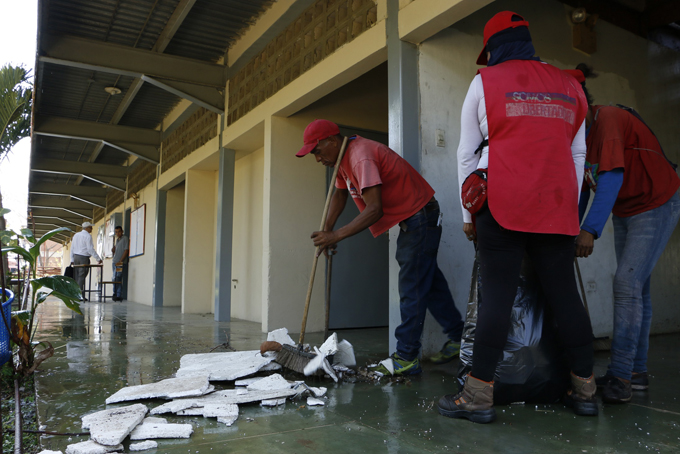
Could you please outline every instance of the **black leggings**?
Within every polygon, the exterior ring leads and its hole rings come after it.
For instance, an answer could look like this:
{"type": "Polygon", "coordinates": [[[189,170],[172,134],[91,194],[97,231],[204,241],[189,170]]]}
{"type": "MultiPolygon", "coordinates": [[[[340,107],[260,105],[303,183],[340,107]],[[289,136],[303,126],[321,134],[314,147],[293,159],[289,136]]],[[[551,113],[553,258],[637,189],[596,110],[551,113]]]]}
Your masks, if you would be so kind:
{"type": "Polygon", "coordinates": [[[483,283],[483,301],[480,307],[473,351],[473,365],[471,373],[474,377],[484,381],[491,381],[507,340],[511,319],[512,308],[518,286],[522,261],[526,252],[531,259],[544,293],[554,315],[560,340],[567,351],[571,369],[577,376],[591,377],[593,365],[592,327],[577,289],[574,272],[575,243],[574,237],[566,235],[518,232],[501,228],[487,207],[478,214],[476,222],[480,267],[480,277],[483,283]]]}

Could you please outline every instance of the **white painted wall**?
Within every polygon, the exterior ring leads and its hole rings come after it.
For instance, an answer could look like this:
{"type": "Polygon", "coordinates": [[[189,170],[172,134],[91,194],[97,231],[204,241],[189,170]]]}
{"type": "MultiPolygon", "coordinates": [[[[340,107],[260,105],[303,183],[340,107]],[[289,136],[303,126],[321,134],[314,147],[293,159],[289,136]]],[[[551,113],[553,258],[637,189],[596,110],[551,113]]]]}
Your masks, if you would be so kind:
{"type": "Polygon", "coordinates": [[[262,309],[263,305],[262,294],[263,222],[264,147],[250,152],[237,152],[235,167],[232,262],[231,316],[235,318],[257,322],[262,322],[262,309]]]}
{"type": "Polygon", "coordinates": [[[185,184],[182,183],[167,191],[166,208],[164,276],[163,283],[163,307],[181,306],[182,296],[182,278],[183,260],[185,184]]]}
{"type": "MultiPolygon", "coordinates": [[[[482,45],[482,33],[486,21],[498,11],[511,10],[523,14],[529,22],[537,54],[550,63],[562,68],[573,68],[580,62],[591,64],[601,75],[587,84],[598,104],[617,102],[637,107],[665,145],[667,153],[677,161],[680,129],[676,127],[680,101],[678,93],[668,90],[673,64],[678,65],[677,54],[603,21],[597,23],[598,50],[591,58],[571,48],[571,26],[568,20],[568,8],[554,0],[499,0],[426,41],[420,47],[421,130],[422,134],[422,173],[435,189],[444,214],[444,230],[439,253],[439,263],[448,280],[459,310],[464,311],[468,295],[474,250],[462,233],[462,216],[459,203],[456,155],[460,132],[460,109],[470,83],[478,67],[475,62],[482,45]],[[436,147],[435,129],[446,130],[446,147],[436,147]]],[[[579,261],[584,278],[594,331],[596,336],[610,335],[612,328],[612,280],[616,265],[613,244],[613,229],[610,221],[596,244],[594,256],[579,261]]],[[[680,236],[677,231],[653,275],[654,332],[665,332],[680,329],[680,309],[676,303],[680,294],[680,275],[678,268],[680,249],[680,236]]],[[[441,339],[440,330],[428,317],[424,350],[439,348],[441,339]]]]}

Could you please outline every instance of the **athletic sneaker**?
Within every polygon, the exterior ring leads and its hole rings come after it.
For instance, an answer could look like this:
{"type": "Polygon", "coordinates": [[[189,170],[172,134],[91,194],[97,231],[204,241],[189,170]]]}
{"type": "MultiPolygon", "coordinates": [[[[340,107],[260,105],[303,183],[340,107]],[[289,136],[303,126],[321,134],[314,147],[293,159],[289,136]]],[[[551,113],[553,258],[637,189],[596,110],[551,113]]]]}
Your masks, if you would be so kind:
{"type": "Polygon", "coordinates": [[[624,381],[615,377],[605,385],[602,396],[605,403],[614,404],[620,404],[629,402],[632,398],[631,383],[627,381],[624,381]]]}
{"type": "MultiPolygon", "coordinates": [[[[637,373],[633,372],[631,379],[631,389],[638,391],[646,391],[649,387],[648,376],[647,372],[641,373],[637,373]]],[[[606,374],[600,377],[596,378],[597,387],[605,387],[610,380],[614,379],[614,377],[609,370],[606,374]]]]}
{"type": "Polygon", "coordinates": [[[460,343],[452,340],[448,340],[444,345],[440,351],[434,356],[430,358],[430,361],[436,364],[443,364],[449,362],[455,358],[459,356],[460,350],[460,343]]]}
{"type": "MultiPolygon", "coordinates": [[[[394,353],[387,359],[392,361],[394,371],[394,375],[414,375],[422,372],[422,371],[418,357],[411,361],[406,360],[402,358],[396,353],[394,353]]],[[[369,367],[369,371],[378,372],[388,376],[393,374],[382,364],[378,364],[377,366],[369,367]]]]}

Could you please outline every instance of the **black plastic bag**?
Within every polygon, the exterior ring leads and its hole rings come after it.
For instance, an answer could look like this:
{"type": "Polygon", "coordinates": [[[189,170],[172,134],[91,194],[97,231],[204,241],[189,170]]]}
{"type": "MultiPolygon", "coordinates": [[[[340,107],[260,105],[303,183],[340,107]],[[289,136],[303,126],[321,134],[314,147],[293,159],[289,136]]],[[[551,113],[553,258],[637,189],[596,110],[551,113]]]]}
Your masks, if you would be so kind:
{"type": "MultiPolygon", "coordinates": [[[[564,350],[557,339],[555,325],[534,270],[529,260],[526,256],[523,262],[517,294],[513,306],[512,321],[502,359],[496,368],[494,390],[494,403],[501,405],[517,402],[550,403],[558,401],[570,386],[569,372],[564,350]]],[[[464,330],[462,336],[458,377],[459,385],[463,385],[466,377],[472,368],[473,359],[473,348],[477,321],[478,305],[483,303],[483,286],[479,274],[479,264],[476,259],[473,266],[472,278],[464,330]]]]}

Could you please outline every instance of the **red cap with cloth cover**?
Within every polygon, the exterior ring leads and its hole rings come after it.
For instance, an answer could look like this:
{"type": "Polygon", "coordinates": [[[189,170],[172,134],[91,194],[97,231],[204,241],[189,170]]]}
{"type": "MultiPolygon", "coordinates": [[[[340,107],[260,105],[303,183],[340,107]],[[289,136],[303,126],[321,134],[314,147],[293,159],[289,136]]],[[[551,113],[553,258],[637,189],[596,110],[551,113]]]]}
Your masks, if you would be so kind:
{"type": "Polygon", "coordinates": [[[304,145],[296,155],[298,157],[302,157],[312,152],[319,142],[331,136],[339,134],[340,132],[338,125],[330,121],[322,119],[316,119],[307,126],[304,132],[303,137],[304,145]]]}
{"type": "Polygon", "coordinates": [[[524,26],[528,28],[529,24],[522,16],[511,11],[502,11],[493,16],[486,24],[484,30],[484,46],[476,62],[479,65],[487,65],[488,62],[486,52],[487,54],[487,45],[490,38],[497,33],[504,30],[517,27],[524,26]],[[513,21],[512,18],[516,16],[522,20],[513,21]]]}

